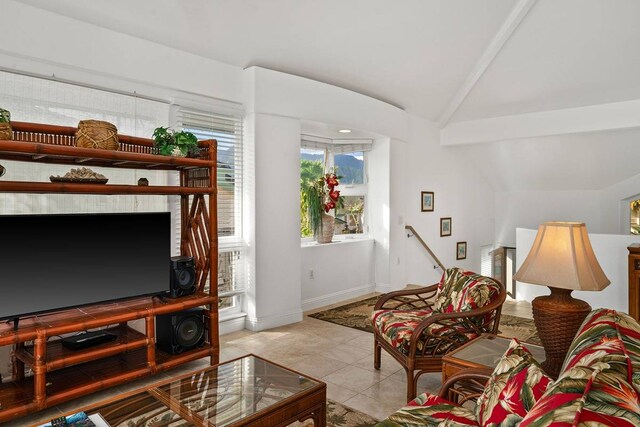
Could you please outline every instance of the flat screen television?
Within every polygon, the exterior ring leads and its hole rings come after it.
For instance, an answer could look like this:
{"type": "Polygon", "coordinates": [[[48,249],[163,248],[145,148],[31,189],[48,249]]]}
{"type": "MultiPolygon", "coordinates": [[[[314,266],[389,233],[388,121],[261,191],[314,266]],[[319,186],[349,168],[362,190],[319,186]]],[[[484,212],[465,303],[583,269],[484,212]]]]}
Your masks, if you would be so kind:
{"type": "Polygon", "coordinates": [[[0,319],[11,319],[44,312],[133,297],[164,294],[169,290],[170,248],[170,212],[153,213],[22,215],[0,215],[0,319]]]}

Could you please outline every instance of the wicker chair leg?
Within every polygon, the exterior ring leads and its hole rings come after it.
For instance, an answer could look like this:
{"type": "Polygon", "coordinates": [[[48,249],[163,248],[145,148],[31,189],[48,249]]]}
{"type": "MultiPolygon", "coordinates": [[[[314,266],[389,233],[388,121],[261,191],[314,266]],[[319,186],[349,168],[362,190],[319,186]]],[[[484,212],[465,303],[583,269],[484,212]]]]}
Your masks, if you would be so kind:
{"type": "Polygon", "coordinates": [[[374,369],[379,370],[381,366],[381,347],[376,338],[374,336],[374,369]]]}
{"type": "Polygon", "coordinates": [[[411,400],[415,399],[417,392],[417,383],[414,377],[413,370],[414,369],[411,369],[405,368],[407,380],[407,402],[411,401],[411,400]]]}

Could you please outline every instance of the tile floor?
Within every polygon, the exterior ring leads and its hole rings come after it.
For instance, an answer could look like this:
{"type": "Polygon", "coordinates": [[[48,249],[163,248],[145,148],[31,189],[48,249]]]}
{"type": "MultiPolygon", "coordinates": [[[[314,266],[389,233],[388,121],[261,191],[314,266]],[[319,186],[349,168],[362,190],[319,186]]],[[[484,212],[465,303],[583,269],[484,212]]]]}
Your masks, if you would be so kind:
{"type": "MultiPolygon", "coordinates": [[[[255,354],[322,380],[328,384],[328,398],[370,415],[381,420],[405,404],[406,381],[404,372],[400,365],[383,351],[381,371],[373,369],[373,341],[372,334],[304,316],[303,322],[259,332],[243,331],[221,336],[221,360],[225,361],[249,353],[255,354]]],[[[7,427],[18,426],[27,426],[41,420],[47,420],[122,392],[142,387],[150,383],[207,366],[207,360],[203,359],[148,378],[90,395],[2,425],[7,427]]],[[[441,373],[425,374],[419,379],[418,391],[438,392],[441,383],[441,373]]],[[[531,317],[530,303],[507,301],[504,306],[503,313],[526,317],[531,317]]],[[[342,305],[351,301],[344,301],[335,305],[342,305]]],[[[314,311],[319,311],[329,308],[324,307],[314,311]]]]}

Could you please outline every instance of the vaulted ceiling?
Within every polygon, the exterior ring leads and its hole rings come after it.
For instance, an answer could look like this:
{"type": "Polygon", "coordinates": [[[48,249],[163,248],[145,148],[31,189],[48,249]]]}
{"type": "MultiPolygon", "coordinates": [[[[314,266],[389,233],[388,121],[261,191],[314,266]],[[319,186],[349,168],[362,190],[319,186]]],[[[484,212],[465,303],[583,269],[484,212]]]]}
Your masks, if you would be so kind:
{"type": "MultiPolygon", "coordinates": [[[[254,65],[307,77],[359,92],[403,108],[409,113],[439,122],[443,128],[460,123],[553,110],[563,110],[640,99],[640,0],[407,0],[392,2],[385,0],[186,0],[91,0],[17,0],[33,6],[243,68],[254,65]]],[[[563,189],[597,189],[640,173],[640,168],[630,159],[640,157],[640,118],[630,126],[605,126],[595,129],[585,127],[557,133],[510,134],[503,142],[499,136],[465,149],[495,166],[488,176],[496,189],[550,189],[562,182],[563,189]],[[585,152],[577,158],[572,156],[576,150],[585,152]],[[514,167],[514,159],[526,161],[514,167]]]]}

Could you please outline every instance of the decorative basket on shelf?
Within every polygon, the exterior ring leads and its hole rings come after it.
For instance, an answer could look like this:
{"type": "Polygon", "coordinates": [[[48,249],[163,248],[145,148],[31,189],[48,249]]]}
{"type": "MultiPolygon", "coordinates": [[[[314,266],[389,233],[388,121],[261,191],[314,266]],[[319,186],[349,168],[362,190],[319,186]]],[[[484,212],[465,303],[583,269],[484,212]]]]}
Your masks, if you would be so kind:
{"type": "Polygon", "coordinates": [[[12,129],[10,121],[10,111],[0,108],[0,140],[12,140],[12,129]]]}
{"type": "Polygon", "coordinates": [[[78,125],[78,129],[76,133],[76,146],[83,148],[93,148],[111,150],[118,150],[119,146],[117,131],[116,126],[108,122],[93,120],[81,120],[78,125]]]}

